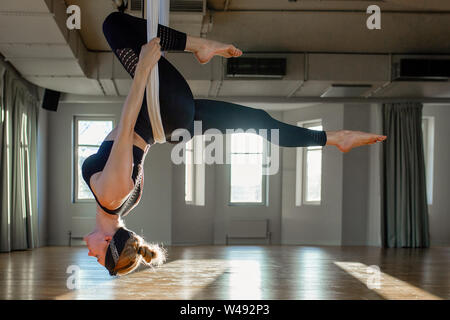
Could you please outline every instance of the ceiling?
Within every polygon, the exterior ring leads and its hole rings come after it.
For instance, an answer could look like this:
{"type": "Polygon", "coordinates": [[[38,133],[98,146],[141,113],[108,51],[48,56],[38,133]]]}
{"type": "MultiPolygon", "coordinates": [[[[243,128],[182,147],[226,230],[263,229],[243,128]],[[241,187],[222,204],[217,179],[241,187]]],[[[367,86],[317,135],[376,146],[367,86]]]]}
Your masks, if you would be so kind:
{"type": "MultiPolygon", "coordinates": [[[[212,20],[212,28],[206,37],[236,44],[246,52],[347,52],[372,53],[450,53],[450,0],[370,0],[365,1],[347,0],[301,0],[294,2],[283,0],[208,0],[206,5],[212,20]],[[367,30],[366,21],[369,15],[365,12],[370,4],[377,4],[382,10],[381,30],[367,30]]],[[[102,20],[115,9],[111,0],[64,0],[68,4],[76,4],[80,6],[84,15],[81,33],[82,39],[89,50],[110,50],[101,31],[102,20]]]]}
{"type": "Polygon", "coordinates": [[[450,4],[444,0],[300,0],[296,1],[280,0],[208,0],[208,5],[211,9],[218,10],[307,10],[315,11],[322,10],[356,10],[365,11],[368,5],[375,4],[379,5],[383,11],[440,11],[450,10],[450,4]]]}
{"type": "MultiPolygon", "coordinates": [[[[199,65],[190,53],[179,53],[169,52],[166,56],[188,81],[194,96],[214,98],[280,98],[288,100],[318,98],[333,84],[362,84],[370,86],[361,96],[375,98],[450,98],[450,82],[390,82],[391,61],[403,56],[438,57],[450,58],[450,0],[387,0],[383,1],[329,0],[299,0],[295,2],[284,0],[207,0],[206,11],[201,13],[183,12],[170,12],[170,26],[196,36],[203,34],[206,38],[234,44],[243,50],[244,56],[287,57],[287,75],[281,79],[226,79],[223,73],[225,59],[217,57],[206,65],[199,65]],[[370,30],[366,27],[367,7],[376,3],[381,9],[381,30],[370,30]]],[[[111,53],[102,33],[102,22],[108,14],[114,11],[112,0],[9,0],[0,2],[0,30],[9,30],[0,34],[0,51],[28,80],[41,86],[69,93],[102,96],[125,96],[132,82],[111,53]],[[70,32],[65,28],[65,7],[72,4],[80,5],[82,15],[81,30],[70,32]]]]}

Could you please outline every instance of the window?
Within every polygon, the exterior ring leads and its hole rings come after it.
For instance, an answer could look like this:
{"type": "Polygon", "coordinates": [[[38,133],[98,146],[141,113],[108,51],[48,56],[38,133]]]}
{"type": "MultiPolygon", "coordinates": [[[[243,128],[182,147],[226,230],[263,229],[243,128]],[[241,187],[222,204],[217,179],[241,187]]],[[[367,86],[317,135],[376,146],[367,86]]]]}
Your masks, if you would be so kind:
{"type": "Polygon", "coordinates": [[[431,205],[433,196],[433,162],[434,156],[433,158],[434,150],[434,117],[422,117],[422,127],[423,139],[424,153],[425,167],[426,177],[427,199],[428,204],[431,205]]]}
{"type": "MultiPolygon", "coordinates": [[[[317,205],[321,203],[321,191],[322,169],[322,146],[310,146],[312,147],[297,148],[296,191],[296,205],[299,206],[303,204],[313,204],[317,205]]],[[[313,130],[323,130],[321,120],[314,120],[316,121],[301,122],[297,125],[313,130]]]]}
{"type": "Polygon", "coordinates": [[[267,176],[263,174],[263,158],[266,154],[267,144],[261,136],[251,133],[236,133],[231,134],[230,153],[231,168],[230,169],[230,204],[266,204],[266,192],[267,176]]]}
{"type": "MultiPolygon", "coordinates": [[[[32,187],[30,179],[30,155],[28,127],[28,119],[27,114],[23,113],[22,114],[21,132],[20,139],[20,146],[21,146],[20,150],[19,169],[22,187],[27,189],[23,195],[22,201],[25,201],[25,195],[29,195],[32,194],[32,187]]],[[[27,210],[23,210],[23,218],[26,219],[26,214],[27,210]]],[[[29,207],[30,215],[34,214],[32,213],[32,207],[29,207]]],[[[29,198],[28,201],[32,201],[29,198]]]]}
{"type": "Polygon", "coordinates": [[[194,153],[194,139],[191,139],[186,145],[186,150],[185,173],[185,199],[186,203],[192,203],[194,200],[194,192],[195,192],[194,188],[195,182],[194,183],[195,176],[194,153]]]}
{"type": "Polygon", "coordinates": [[[185,175],[185,202],[188,204],[201,206],[205,205],[205,165],[202,160],[204,137],[202,136],[195,136],[186,144],[185,175]]]}
{"type": "Polygon", "coordinates": [[[74,201],[92,200],[94,198],[89,188],[83,179],[81,170],[84,160],[91,155],[97,152],[98,148],[106,137],[113,129],[114,121],[112,117],[75,117],[74,122],[74,201]]]}

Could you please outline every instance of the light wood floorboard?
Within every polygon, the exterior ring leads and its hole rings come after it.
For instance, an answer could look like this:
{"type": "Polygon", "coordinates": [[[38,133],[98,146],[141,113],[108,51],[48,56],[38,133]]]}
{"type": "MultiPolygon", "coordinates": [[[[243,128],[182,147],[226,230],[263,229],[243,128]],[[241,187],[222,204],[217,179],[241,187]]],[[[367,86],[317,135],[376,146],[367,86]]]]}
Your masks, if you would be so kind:
{"type": "Polygon", "coordinates": [[[110,277],[105,269],[97,263],[95,258],[88,257],[86,247],[46,247],[33,250],[0,254],[0,299],[226,299],[414,299],[450,299],[450,248],[412,249],[384,249],[369,247],[264,246],[168,246],[169,259],[166,264],[155,270],[142,267],[135,273],[121,277],[110,277]],[[79,289],[68,289],[67,282],[71,283],[67,269],[71,264],[80,270],[78,281],[79,289]],[[377,283],[377,275],[372,273],[368,266],[377,266],[381,272],[377,283]]]}

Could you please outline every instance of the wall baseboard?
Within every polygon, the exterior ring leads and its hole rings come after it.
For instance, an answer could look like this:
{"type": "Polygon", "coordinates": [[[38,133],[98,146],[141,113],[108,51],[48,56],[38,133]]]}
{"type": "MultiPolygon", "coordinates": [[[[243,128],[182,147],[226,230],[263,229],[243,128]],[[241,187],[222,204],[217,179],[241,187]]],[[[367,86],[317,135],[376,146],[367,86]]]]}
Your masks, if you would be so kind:
{"type": "Polygon", "coordinates": [[[197,246],[208,245],[210,246],[215,244],[211,242],[178,242],[174,243],[174,242],[170,245],[173,246],[197,246]]]}

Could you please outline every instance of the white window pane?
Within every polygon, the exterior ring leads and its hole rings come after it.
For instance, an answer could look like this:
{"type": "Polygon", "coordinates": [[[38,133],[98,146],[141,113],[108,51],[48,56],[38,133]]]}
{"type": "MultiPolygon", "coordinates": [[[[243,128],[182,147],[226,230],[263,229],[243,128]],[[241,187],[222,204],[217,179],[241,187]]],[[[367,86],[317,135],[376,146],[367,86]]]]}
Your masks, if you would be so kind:
{"type": "Polygon", "coordinates": [[[260,136],[256,134],[252,133],[238,133],[232,134],[231,143],[231,153],[263,153],[263,145],[264,139],[260,136]]]}
{"type": "Polygon", "coordinates": [[[81,145],[85,144],[90,145],[100,145],[102,142],[113,128],[113,124],[112,121],[102,121],[82,120],[78,120],[78,144],[81,145]]]}
{"type": "Polygon", "coordinates": [[[193,146],[194,138],[193,138],[187,142],[186,145],[186,150],[190,150],[191,151],[193,150],[193,146]]]}
{"type": "Polygon", "coordinates": [[[254,202],[262,202],[262,154],[252,154],[248,155],[244,154],[231,154],[231,190],[230,201],[233,202],[249,203],[254,202]]]}
{"type": "Polygon", "coordinates": [[[321,180],[322,158],[322,150],[306,150],[306,172],[305,195],[306,201],[321,201],[321,180]]]}
{"type": "Polygon", "coordinates": [[[263,143],[264,139],[260,136],[256,134],[247,134],[248,149],[248,152],[253,153],[262,153],[263,151],[263,143]]]}
{"type": "Polygon", "coordinates": [[[185,161],[186,166],[191,165],[194,163],[193,154],[193,150],[188,150],[187,148],[185,155],[186,156],[185,161]]]}
{"type": "Polygon", "coordinates": [[[428,167],[426,166],[427,162],[427,156],[428,152],[427,147],[428,133],[427,126],[427,119],[422,119],[422,129],[423,143],[424,155],[425,163],[425,167],[428,167]]]}
{"type": "Polygon", "coordinates": [[[189,202],[193,201],[194,176],[193,151],[186,151],[185,173],[185,201],[189,202]]]}
{"type": "Polygon", "coordinates": [[[230,197],[230,202],[235,203],[261,203],[263,199],[262,163],[264,138],[254,133],[237,133],[231,135],[231,174],[230,197]]]}
{"type": "Polygon", "coordinates": [[[94,199],[94,197],[89,188],[85,182],[82,176],[82,170],[81,170],[83,162],[85,161],[85,159],[91,155],[96,153],[98,149],[98,147],[78,147],[78,191],[77,189],[78,198],[83,200],[88,199],[94,199]]]}
{"type": "Polygon", "coordinates": [[[422,118],[422,124],[423,144],[425,167],[426,184],[427,192],[427,201],[430,206],[432,204],[433,190],[433,135],[434,121],[430,118],[422,118]]]}
{"type": "Polygon", "coordinates": [[[246,151],[246,141],[245,137],[247,135],[244,133],[236,133],[231,135],[231,152],[234,153],[245,153],[246,151]]]}

